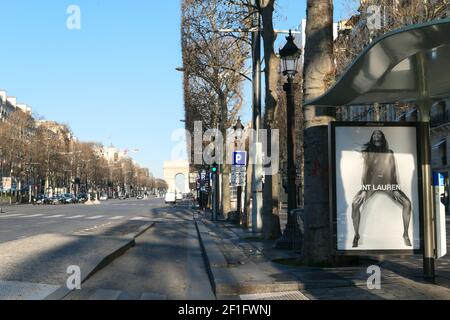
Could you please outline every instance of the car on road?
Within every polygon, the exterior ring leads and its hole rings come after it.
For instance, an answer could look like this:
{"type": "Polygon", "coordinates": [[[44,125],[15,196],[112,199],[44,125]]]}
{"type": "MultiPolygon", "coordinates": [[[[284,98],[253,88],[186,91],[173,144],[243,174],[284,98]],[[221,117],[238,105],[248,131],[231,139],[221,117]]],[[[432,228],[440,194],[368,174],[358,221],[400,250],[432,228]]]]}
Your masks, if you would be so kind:
{"type": "Polygon", "coordinates": [[[87,201],[87,195],[84,193],[80,193],[79,195],[78,193],[77,199],[77,203],[83,203],[87,201]]]}
{"type": "Polygon", "coordinates": [[[136,199],[140,200],[144,199],[144,197],[141,193],[140,195],[138,195],[136,199]]]}
{"type": "Polygon", "coordinates": [[[73,204],[77,202],[77,200],[75,196],[69,193],[70,194],[65,194],[63,197],[64,200],[66,204],[73,204]]]}
{"type": "Polygon", "coordinates": [[[33,204],[38,205],[42,205],[49,204],[50,202],[50,198],[44,195],[40,195],[36,197],[33,203],[33,204]]]}
{"type": "Polygon", "coordinates": [[[108,199],[108,195],[106,194],[102,194],[99,199],[101,201],[107,201],[108,199]]]}
{"type": "Polygon", "coordinates": [[[49,204],[54,205],[62,204],[61,203],[61,197],[58,195],[56,195],[49,198],[49,204]]]}
{"type": "Polygon", "coordinates": [[[177,193],[176,196],[176,200],[183,200],[183,194],[181,193],[177,193]]]}
{"type": "Polygon", "coordinates": [[[165,203],[168,204],[175,204],[176,202],[176,194],[173,192],[167,192],[165,196],[165,203]]]}

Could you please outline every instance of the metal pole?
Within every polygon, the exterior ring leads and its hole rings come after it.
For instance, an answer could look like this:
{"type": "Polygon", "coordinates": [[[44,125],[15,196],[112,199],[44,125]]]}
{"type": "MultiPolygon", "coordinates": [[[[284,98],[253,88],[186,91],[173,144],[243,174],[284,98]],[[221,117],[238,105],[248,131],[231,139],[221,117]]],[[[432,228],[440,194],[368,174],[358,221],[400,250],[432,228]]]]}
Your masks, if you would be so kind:
{"type": "MultiPolygon", "coordinates": [[[[256,152],[253,166],[252,179],[252,232],[260,232],[262,229],[262,166],[262,151],[259,145],[259,132],[261,125],[261,31],[261,20],[259,11],[256,10],[253,17],[253,23],[257,30],[256,32],[252,32],[252,63],[253,73],[252,77],[253,81],[252,117],[253,123],[253,127],[255,135],[253,141],[256,146],[256,152]]],[[[252,0],[252,4],[256,6],[258,0],[252,0]]]]}
{"type": "Polygon", "coordinates": [[[293,87],[293,79],[289,75],[288,79],[288,83],[284,87],[286,93],[287,99],[287,138],[288,172],[288,220],[291,220],[291,211],[297,208],[296,193],[296,186],[295,181],[296,177],[295,154],[295,107],[293,87]]]}
{"type": "Polygon", "coordinates": [[[240,220],[240,218],[242,214],[242,186],[237,186],[237,210],[240,220]]]}
{"type": "Polygon", "coordinates": [[[431,152],[429,117],[426,116],[430,106],[426,103],[420,103],[419,105],[420,115],[420,121],[419,136],[421,148],[422,169],[423,207],[423,223],[424,237],[423,260],[423,266],[424,278],[434,283],[435,275],[435,230],[434,226],[435,222],[434,215],[434,202],[432,186],[431,152]]]}
{"type": "Polygon", "coordinates": [[[429,281],[434,282],[435,278],[435,230],[434,207],[434,202],[432,182],[431,153],[430,132],[430,118],[432,102],[428,96],[428,85],[426,81],[426,71],[427,73],[426,59],[423,54],[419,54],[416,59],[417,77],[416,81],[419,91],[421,99],[418,103],[420,127],[419,129],[420,149],[422,165],[422,179],[423,199],[422,203],[423,217],[423,234],[424,238],[423,259],[423,268],[424,278],[429,281]]]}
{"type": "Polygon", "coordinates": [[[287,102],[287,155],[288,159],[287,163],[288,185],[288,220],[282,236],[276,243],[276,248],[289,249],[297,249],[300,244],[300,231],[296,216],[294,211],[297,207],[296,186],[295,144],[295,104],[293,82],[293,77],[288,76],[288,83],[284,84],[284,91],[286,92],[287,102]]]}
{"type": "Polygon", "coordinates": [[[212,188],[213,192],[212,197],[213,195],[213,212],[212,219],[213,221],[217,221],[217,219],[219,208],[219,195],[218,191],[219,183],[218,175],[217,174],[213,174],[212,176],[213,184],[214,187],[212,188]]]}

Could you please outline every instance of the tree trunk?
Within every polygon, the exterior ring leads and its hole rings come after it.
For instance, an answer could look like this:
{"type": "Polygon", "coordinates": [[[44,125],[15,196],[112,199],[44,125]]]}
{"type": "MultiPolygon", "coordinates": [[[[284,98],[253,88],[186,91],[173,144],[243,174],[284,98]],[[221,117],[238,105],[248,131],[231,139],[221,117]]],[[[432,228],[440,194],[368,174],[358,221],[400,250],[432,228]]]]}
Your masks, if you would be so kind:
{"type": "MultiPolygon", "coordinates": [[[[328,141],[327,126],[331,119],[326,113],[313,106],[304,107],[305,128],[304,145],[304,156],[305,192],[304,196],[305,208],[305,231],[302,255],[305,261],[312,264],[319,263],[332,263],[331,238],[329,212],[329,178],[328,155],[328,141]]],[[[306,101],[319,96],[325,92],[328,86],[327,81],[334,72],[333,37],[333,0],[308,0],[307,9],[306,44],[305,51],[304,80],[304,97],[306,101]]]]}
{"type": "Polygon", "coordinates": [[[231,169],[229,164],[223,164],[222,168],[222,182],[221,180],[222,185],[221,190],[222,190],[221,195],[222,210],[222,214],[225,219],[228,219],[231,210],[230,179],[230,173],[231,169]]]}
{"type": "MultiPolygon", "coordinates": [[[[265,127],[268,131],[268,147],[267,152],[270,153],[270,130],[275,122],[274,118],[278,107],[278,97],[277,93],[279,72],[279,59],[275,53],[274,48],[274,43],[276,39],[276,35],[274,31],[273,22],[273,13],[275,0],[260,0],[260,5],[262,16],[264,52],[265,66],[265,127]]],[[[263,235],[265,240],[274,240],[280,237],[281,233],[279,217],[279,173],[265,176],[263,204],[264,209],[263,218],[263,235]]]]}
{"type": "Polygon", "coordinates": [[[222,155],[223,163],[221,166],[221,173],[220,171],[221,179],[221,192],[220,196],[221,204],[221,214],[223,218],[228,219],[231,210],[230,183],[230,178],[231,166],[226,162],[227,158],[227,142],[226,135],[228,119],[228,108],[226,100],[226,97],[224,93],[220,93],[219,98],[221,109],[221,115],[220,130],[222,134],[223,140],[223,150],[222,155]]]}

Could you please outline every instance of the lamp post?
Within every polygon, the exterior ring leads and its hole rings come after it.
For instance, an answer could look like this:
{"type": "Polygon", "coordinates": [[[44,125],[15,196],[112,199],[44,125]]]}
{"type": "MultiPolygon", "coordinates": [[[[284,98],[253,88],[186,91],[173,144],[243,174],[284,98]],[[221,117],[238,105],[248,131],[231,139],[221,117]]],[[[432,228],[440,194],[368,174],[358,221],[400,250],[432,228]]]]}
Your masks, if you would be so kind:
{"type": "MultiPolygon", "coordinates": [[[[236,124],[233,128],[235,132],[235,144],[236,152],[241,141],[243,133],[243,131],[245,128],[242,123],[239,117],[236,124]]],[[[237,211],[240,219],[242,212],[242,184],[241,186],[238,182],[237,189],[237,211]]]]}
{"type": "Polygon", "coordinates": [[[300,232],[298,223],[294,211],[297,207],[296,194],[296,177],[295,154],[295,109],[294,90],[293,86],[294,82],[294,78],[297,73],[298,62],[301,52],[294,42],[294,38],[290,32],[287,38],[287,42],[284,47],[280,50],[280,56],[282,60],[282,67],[283,73],[287,78],[287,83],[284,84],[283,88],[286,93],[287,103],[287,154],[288,158],[287,165],[288,185],[287,183],[288,199],[288,219],[286,227],[282,236],[277,242],[277,247],[291,249],[296,249],[300,243],[300,232]]]}

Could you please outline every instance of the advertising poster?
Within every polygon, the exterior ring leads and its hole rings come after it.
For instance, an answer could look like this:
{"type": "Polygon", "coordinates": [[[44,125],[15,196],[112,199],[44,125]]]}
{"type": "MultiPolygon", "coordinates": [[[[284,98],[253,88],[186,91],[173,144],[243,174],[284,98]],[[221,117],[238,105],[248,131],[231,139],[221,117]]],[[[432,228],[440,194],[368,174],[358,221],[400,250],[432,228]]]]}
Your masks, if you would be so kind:
{"type": "Polygon", "coordinates": [[[11,177],[3,177],[2,181],[3,185],[3,189],[4,191],[8,191],[12,189],[12,181],[11,177]]]}
{"type": "Polygon", "coordinates": [[[337,251],[351,252],[366,251],[378,251],[393,252],[406,251],[417,252],[421,250],[421,217],[419,179],[420,175],[418,161],[417,129],[415,125],[384,124],[363,126],[347,125],[337,123],[331,127],[332,149],[332,164],[334,168],[332,176],[333,194],[333,225],[337,251]]]}

